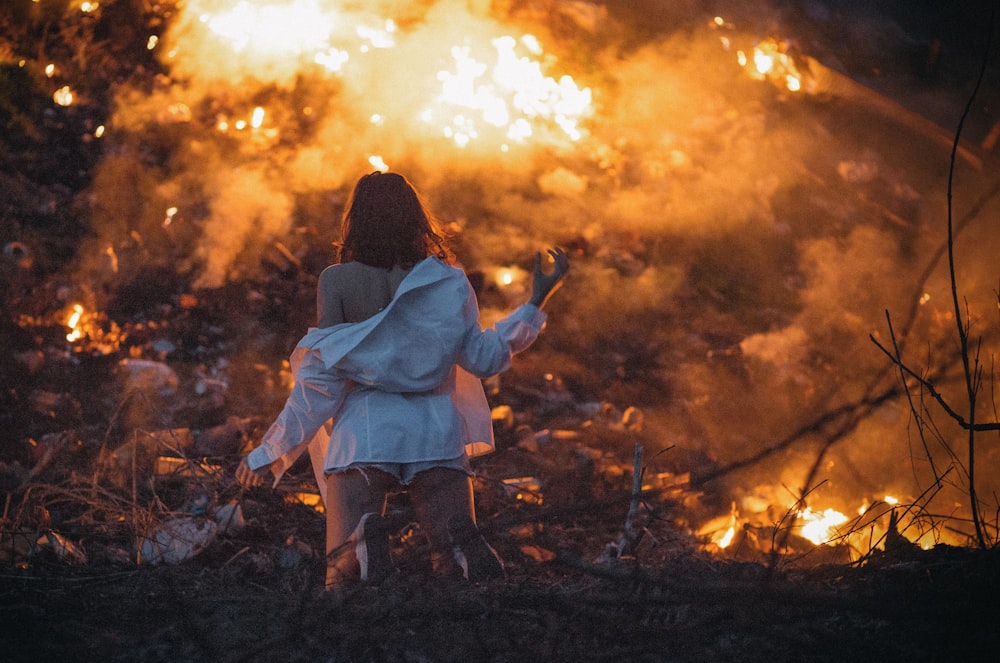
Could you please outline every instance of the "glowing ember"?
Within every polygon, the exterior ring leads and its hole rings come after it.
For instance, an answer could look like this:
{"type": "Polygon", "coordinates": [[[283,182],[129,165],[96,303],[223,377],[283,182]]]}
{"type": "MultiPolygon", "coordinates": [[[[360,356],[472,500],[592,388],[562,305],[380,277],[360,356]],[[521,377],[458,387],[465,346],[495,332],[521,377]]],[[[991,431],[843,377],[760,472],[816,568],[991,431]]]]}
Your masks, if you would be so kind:
{"type": "Polygon", "coordinates": [[[113,322],[108,322],[102,314],[88,312],[82,304],[74,304],[70,308],[64,324],[70,330],[65,339],[74,345],[76,351],[95,352],[104,355],[117,351],[124,336],[118,325],[113,322]]]}
{"type": "Polygon", "coordinates": [[[79,325],[84,312],[84,307],[79,304],[73,305],[71,314],[66,324],[71,330],[66,337],[67,341],[74,342],[78,340],[83,336],[83,332],[79,325]]]}
{"type": "Polygon", "coordinates": [[[801,524],[801,535],[813,543],[819,545],[829,542],[836,534],[836,528],[848,521],[848,517],[836,510],[829,508],[821,512],[813,511],[810,506],[798,513],[798,518],[801,524]]]}
{"type": "Polygon", "coordinates": [[[74,98],[74,94],[72,90],[69,86],[65,86],[55,91],[53,95],[53,101],[59,105],[67,107],[73,104],[74,98]]]}
{"type": "Polygon", "coordinates": [[[265,113],[264,109],[261,107],[257,107],[253,110],[251,118],[250,126],[255,129],[259,129],[263,124],[265,113]]]}

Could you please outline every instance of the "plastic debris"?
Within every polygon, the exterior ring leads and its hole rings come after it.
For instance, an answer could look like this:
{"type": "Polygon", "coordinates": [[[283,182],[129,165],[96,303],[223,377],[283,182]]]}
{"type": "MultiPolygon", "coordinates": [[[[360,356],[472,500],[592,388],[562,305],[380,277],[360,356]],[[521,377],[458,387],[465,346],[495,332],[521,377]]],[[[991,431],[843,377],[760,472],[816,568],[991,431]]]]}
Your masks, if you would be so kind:
{"type": "Polygon", "coordinates": [[[299,568],[305,560],[310,559],[313,555],[313,549],[306,543],[293,536],[289,536],[284,545],[278,552],[275,561],[278,568],[286,570],[293,570],[299,568]]]}
{"type": "Polygon", "coordinates": [[[162,396],[169,396],[174,394],[179,384],[178,376],[171,367],[163,363],[148,360],[136,359],[123,359],[119,364],[119,368],[124,377],[126,391],[137,391],[147,393],[157,393],[162,396]]]}
{"type": "Polygon", "coordinates": [[[144,564],[157,565],[161,563],[172,564],[179,564],[192,558],[213,542],[218,532],[218,526],[215,521],[203,518],[183,517],[165,521],[150,537],[142,539],[139,548],[140,562],[144,564]]]}
{"type": "Polygon", "coordinates": [[[60,560],[71,565],[82,565],[88,562],[87,556],[83,549],[55,531],[46,531],[37,541],[37,545],[41,547],[51,549],[60,560]]]}
{"type": "Polygon", "coordinates": [[[235,501],[221,506],[216,509],[213,515],[214,520],[218,526],[218,533],[221,535],[229,534],[241,530],[246,524],[241,505],[235,501]]]}

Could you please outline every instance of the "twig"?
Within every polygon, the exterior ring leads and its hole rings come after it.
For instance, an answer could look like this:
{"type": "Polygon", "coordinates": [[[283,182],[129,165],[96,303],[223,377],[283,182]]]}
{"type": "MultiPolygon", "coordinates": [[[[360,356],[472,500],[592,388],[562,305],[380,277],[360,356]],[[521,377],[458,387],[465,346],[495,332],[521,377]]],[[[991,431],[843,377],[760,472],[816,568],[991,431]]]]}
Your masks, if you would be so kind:
{"type": "Polygon", "coordinates": [[[623,533],[618,545],[619,555],[631,554],[638,542],[639,537],[634,530],[634,522],[641,502],[644,473],[642,464],[643,458],[643,446],[636,442],[634,450],[633,477],[633,484],[629,510],[627,514],[623,533]]]}

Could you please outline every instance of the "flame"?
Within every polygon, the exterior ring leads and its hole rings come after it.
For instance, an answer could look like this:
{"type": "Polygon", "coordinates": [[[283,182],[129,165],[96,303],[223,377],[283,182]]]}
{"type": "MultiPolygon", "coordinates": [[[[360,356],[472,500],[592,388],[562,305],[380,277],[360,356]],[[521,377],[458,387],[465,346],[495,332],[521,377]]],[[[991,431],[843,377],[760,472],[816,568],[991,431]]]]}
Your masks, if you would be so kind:
{"type": "Polygon", "coordinates": [[[822,511],[814,511],[811,507],[807,507],[798,513],[798,519],[801,524],[801,535],[816,545],[827,543],[836,536],[837,527],[847,522],[849,517],[834,509],[828,508],[822,511]]]}
{"type": "Polygon", "coordinates": [[[74,304],[66,324],[71,330],[66,337],[67,341],[74,342],[78,340],[83,336],[83,332],[79,325],[84,313],[84,307],[79,304],[74,304]]]}
{"type": "Polygon", "coordinates": [[[518,40],[508,34],[491,40],[496,52],[495,64],[491,66],[474,58],[471,53],[471,46],[453,46],[450,51],[455,63],[454,71],[441,70],[437,76],[443,87],[435,103],[466,110],[447,117],[447,112],[438,113],[432,108],[426,109],[421,116],[426,122],[434,122],[441,115],[445,115],[442,133],[460,147],[479,137],[483,124],[501,129],[506,140],[521,143],[533,136],[532,120],[539,118],[553,123],[572,141],[577,141],[584,135],[579,121],[590,114],[592,94],[590,88],[580,88],[570,76],[564,75],[557,80],[544,74],[539,62],[517,52],[518,43],[532,55],[540,55],[542,51],[538,39],[527,33],[518,40]]]}
{"type": "Polygon", "coordinates": [[[495,279],[497,285],[501,287],[510,285],[515,281],[517,274],[515,269],[509,268],[499,268],[497,272],[495,279]]]}
{"type": "MultiPolygon", "coordinates": [[[[508,151],[511,145],[537,141],[553,143],[580,141],[586,134],[582,123],[593,114],[591,89],[580,85],[568,74],[550,76],[545,70],[553,66],[557,58],[543,50],[540,40],[533,34],[512,35],[485,18],[458,15],[460,4],[407,22],[410,32],[401,31],[395,20],[373,14],[378,8],[362,5],[331,9],[331,0],[192,0],[185,9],[186,23],[182,20],[175,36],[180,43],[165,54],[183,75],[186,65],[192,75],[218,76],[235,84],[239,78],[290,83],[304,72],[342,78],[346,84],[367,85],[406,70],[405,94],[388,94],[395,86],[390,80],[372,93],[360,92],[354,102],[378,128],[392,118],[464,148],[477,141],[508,151]],[[365,104],[395,106],[364,109],[365,104]],[[464,30],[458,29],[462,22],[470,23],[464,30]]],[[[256,127],[253,120],[232,120],[220,115],[217,129],[256,127]]]]}
{"type": "Polygon", "coordinates": [[[718,549],[723,550],[727,548],[733,543],[740,528],[740,517],[735,503],[733,503],[729,514],[715,518],[702,526],[699,531],[699,535],[708,537],[711,543],[715,545],[718,549]]]}
{"type": "Polygon", "coordinates": [[[239,54],[251,48],[256,52],[281,56],[309,51],[320,51],[328,47],[331,34],[331,21],[315,0],[296,0],[286,3],[274,3],[258,7],[244,0],[228,10],[213,14],[207,12],[200,15],[200,20],[215,35],[230,46],[235,53],[239,54]]]}
{"type": "Polygon", "coordinates": [[[737,54],[739,64],[748,70],[751,77],[757,80],[763,80],[767,79],[783,86],[790,91],[798,92],[803,90],[803,77],[792,57],[787,52],[788,47],[786,43],[771,39],[767,39],[760,42],[755,46],[750,56],[740,49],[737,54]]]}
{"type": "Polygon", "coordinates": [[[70,330],[66,335],[66,340],[74,345],[75,350],[80,351],[95,352],[106,355],[118,350],[125,335],[116,323],[107,321],[104,315],[98,312],[90,312],[81,304],[77,303],[72,305],[66,318],[65,326],[70,330]]]}
{"type": "Polygon", "coordinates": [[[72,105],[74,101],[74,93],[69,86],[64,86],[53,92],[53,101],[61,106],[67,107],[72,105]]]}
{"type": "Polygon", "coordinates": [[[728,547],[732,542],[735,537],[736,530],[736,526],[730,526],[716,543],[720,549],[724,549],[728,547]]]}

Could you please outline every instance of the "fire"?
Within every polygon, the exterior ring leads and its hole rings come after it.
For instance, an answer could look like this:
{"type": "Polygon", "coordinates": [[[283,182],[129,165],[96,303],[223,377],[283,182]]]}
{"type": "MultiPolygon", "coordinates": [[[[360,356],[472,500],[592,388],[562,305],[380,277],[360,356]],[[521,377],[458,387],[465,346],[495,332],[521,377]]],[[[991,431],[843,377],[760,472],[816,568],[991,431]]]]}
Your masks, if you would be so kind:
{"type": "MultiPolygon", "coordinates": [[[[329,0],[192,0],[185,10],[187,19],[174,34],[175,45],[165,54],[180,70],[191,69],[191,75],[215,75],[234,83],[240,79],[291,84],[301,73],[340,78],[347,85],[367,86],[406,70],[405,80],[386,83],[370,93],[351,89],[355,106],[379,128],[391,121],[404,122],[409,129],[430,130],[432,138],[444,138],[462,149],[477,141],[508,151],[513,144],[541,141],[554,144],[579,141],[587,134],[582,123],[592,115],[593,92],[566,74],[552,76],[547,71],[557,60],[543,49],[540,40],[533,34],[514,35],[489,19],[458,14],[469,9],[458,4],[418,18],[408,17],[408,30],[402,30],[394,19],[376,15],[378,6],[337,6],[329,0]],[[407,89],[391,94],[402,84],[407,89]]],[[[217,129],[257,127],[253,119],[233,122],[221,116],[217,129]]]]}
{"type": "Polygon", "coordinates": [[[80,326],[80,322],[84,312],[84,307],[79,304],[74,304],[71,310],[72,311],[66,324],[71,330],[66,337],[67,341],[74,342],[78,340],[83,336],[83,332],[80,326]]]}
{"type": "Polygon", "coordinates": [[[112,321],[107,321],[104,315],[98,312],[89,312],[82,304],[76,303],[71,306],[63,324],[70,329],[65,338],[68,342],[74,345],[75,351],[83,351],[107,355],[118,350],[125,335],[117,324],[112,321]]]}
{"type": "MultiPolygon", "coordinates": [[[[442,85],[436,104],[466,110],[447,117],[449,110],[444,110],[443,134],[462,148],[478,136],[484,124],[501,129],[505,140],[521,143],[533,136],[532,120],[539,118],[553,123],[572,141],[578,141],[583,135],[579,121],[590,113],[592,93],[589,88],[580,88],[570,76],[562,76],[558,80],[545,76],[539,62],[517,52],[518,44],[536,58],[543,53],[538,40],[530,34],[517,39],[508,35],[491,40],[496,52],[496,61],[492,66],[473,58],[470,46],[452,46],[450,53],[455,62],[454,71],[441,70],[437,76],[442,85]]],[[[439,114],[429,107],[420,116],[428,123],[436,122],[439,114]]]]}
{"type": "Polygon", "coordinates": [[[748,70],[751,77],[761,81],[767,79],[782,85],[791,92],[798,92],[803,90],[803,76],[787,51],[788,47],[786,43],[771,39],[766,39],[757,44],[749,57],[743,50],[737,52],[738,60],[740,65],[748,70]]]}
{"type": "Polygon", "coordinates": [[[811,507],[807,507],[798,513],[798,520],[801,525],[801,535],[816,545],[821,545],[829,542],[837,535],[837,528],[849,520],[847,516],[831,507],[821,511],[814,511],[811,507]]]}
{"type": "Polygon", "coordinates": [[[66,107],[71,106],[74,102],[74,98],[75,96],[73,90],[68,86],[64,86],[53,92],[53,101],[58,105],[66,107]]]}
{"type": "Polygon", "coordinates": [[[516,270],[511,268],[502,268],[497,271],[496,280],[497,286],[507,286],[513,283],[517,276],[516,270]]]}
{"type": "Polygon", "coordinates": [[[699,536],[705,537],[720,550],[724,550],[730,546],[735,541],[737,533],[740,528],[740,518],[735,502],[731,507],[730,513],[725,516],[721,516],[710,521],[702,526],[699,531],[699,536]]]}
{"type": "Polygon", "coordinates": [[[321,9],[315,0],[295,0],[291,2],[267,4],[259,7],[244,0],[229,9],[214,14],[206,12],[200,15],[200,20],[215,35],[230,46],[235,53],[239,54],[251,48],[256,52],[278,56],[284,56],[306,52],[319,52],[329,48],[332,26],[336,24],[321,9]]]}

